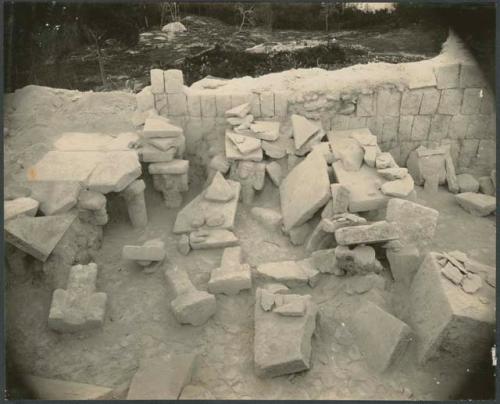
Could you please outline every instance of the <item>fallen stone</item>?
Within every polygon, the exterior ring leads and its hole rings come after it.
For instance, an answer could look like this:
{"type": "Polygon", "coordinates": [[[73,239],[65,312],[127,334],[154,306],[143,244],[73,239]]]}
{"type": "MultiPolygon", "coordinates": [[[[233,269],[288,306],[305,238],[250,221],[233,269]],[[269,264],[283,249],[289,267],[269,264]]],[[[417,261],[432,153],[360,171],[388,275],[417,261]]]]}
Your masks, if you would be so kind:
{"type": "Polygon", "coordinates": [[[367,274],[373,272],[377,273],[381,271],[382,267],[380,263],[376,258],[375,251],[372,246],[358,245],[352,251],[349,247],[340,245],[335,248],[336,266],[341,269],[352,275],[363,274],[367,274]]]}
{"type": "Polygon", "coordinates": [[[263,278],[281,283],[291,288],[307,285],[312,274],[307,272],[305,268],[295,261],[288,261],[271,262],[260,264],[257,268],[257,273],[263,278]]]}
{"type": "Polygon", "coordinates": [[[63,182],[37,182],[31,183],[32,193],[32,198],[40,202],[39,208],[45,216],[49,216],[53,215],[62,214],[67,212],[76,205],[81,188],[80,183],[76,182],[65,181],[63,182]]]}
{"type": "Polygon", "coordinates": [[[479,184],[479,188],[480,192],[486,195],[494,196],[495,194],[495,189],[492,182],[491,178],[488,176],[483,176],[485,177],[480,177],[478,180],[479,184]]]}
{"type": "Polygon", "coordinates": [[[360,244],[383,243],[389,241],[394,240],[399,238],[398,230],[395,224],[384,221],[380,221],[372,224],[346,227],[341,228],[335,231],[335,236],[336,240],[339,245],[353,245],[360,244]]]}
{"type": "Polygon", "coordinates": [[[333,215],[347,212],[349,207],[350,196],[350,192],[348,188],[343,185],[339,184],[331,184],[330,188],[332,197],[332,211],[333,215]]]}
{"type": "Polygon", "coordinates": [[[444,360],[447,354],[454,356],[459,352],[462,360],[471,365],[482,360],[482,352],[490,351],[495,325],[495,314],[491,305],[484,305],[475,296],[467,294],[458,286],[451,282],[441,274],[441,268],[438,262],[439,254],[429,252],[426,256],[411,285],[409,303],[411,323],[417,337],[417,355],[420,363],[424,364],[431,360],[444,360]]]}
{"type": "Polygon", "coordinates": [[[177,246],[179,252],[184,255],[188,255],[191,249],[190,243],[189,240],[189,236],[185,234],[183,234],[179,239],[177,246]]]}
{"type": "Polygon", "coordinates": [[[386,250],[386,254],[394,280],[401,283],[409,288],[415,274],[420,266],[422,260],[418,248],[415,246],[408,245],[397,251],[389,249],[386,250]]]}
{"type": "Polygon", "coordinates": [[[286,145],[283,144],[283,142],[274,142],[262,141],[262,148],[265,154],[271,158],[276,159],[284,158],[285,157],[287,153],[287,149],[286,145]]]}
{"type": "Polygon", "coordinates": [[[23,215],[34,217],[38,211],[39,203],[38,201],[32,198],[26,197],[22,197],[12,200],[4,201],[4,221],[14,218],[18,216],[23,215]]]}
{"type": "Polygon", "coordinates": [[[166,119],[162,117],[158,116],[159,117],[150,117],[146,119],[142,135],[145,138],[168,138],[177,137],[183,135],[183,131],[182,128],[176,126],[171,123],[166,119]]]}
{"type": "Polygon", "coordinates": [[[407,169],[417,185],[422,185],[427,181],[433,180],[435,178],[438,184],[444,184],[446,177],[446,168],[445,157],[447,153],[444,148],[432,149],[428,149],[423,146],[419,146],[418,148],[410,152],[407,162],[407,169]]]}
{"type": "Polygon", "coordinates": [[[176,297],[170,304],[174,315],[178,322],[182,324],[190,324],[196,326],[202,325],[211,317],[215,314],[216,308],[216,301],[215,296],[204,291],[200,291],[196,289],[190,280],[186,271],[176,268],[165,271],[165,275],[168,283],[174,291],[176,297]]]}
{"type": "Polygon", "coordinates": [[[312,152],[304,160],[292,169],[292,170],[282,182],[280,186],[280,191],[281,209],[283,216],[283,220],[285,231],[289,231],[293,227],[299,226],[311,218],[317,210],[321,208],[328,201],[331,196],[330,185],[327,169],[327,164],[320,152],[312,152]]]}
{"type": "Polygon", "coordinates": [[[385,195],[398,198],[404,198],[408,196],[414,189],[414,183],[413,179],[410,175],[406,175],[404,178],[386,182],[381,186],[381,190],[385,195]]]}
{"type": "Polygon", "coordinates": [[[151,138],[147,139],[147,143],[164,152],[172,149],[176,149],[176,155],[181,156],[184,154],[185,148],[185,137],[182,135],[174,138],[151,138]]]}
{"type": "Polygon", "coordinates": [[[258,222],[271,230],[275,230],[281,227],[282,221],[282,216],[280,213],[270,209],[258,207],[253,207],[250,211],[252,215],[258,222]]]}
{"type": "Polygon", "coordinates": [[[210,201],[221,202],[227,202],[235,197],[235,193],[231,184],[224,178],[220,172],[217,172],[214,177],[211,183],[204,193],[204,198],[210,201]]]}
{"type": "Polygon", "coordinates": [[[189,167],[189,160],[176,159],[166,162],[159,162],[153,163],[148,165],[148,172],[153,175],[168,175],[166,174],[173,175],[179,175],[188,173],[189,167]]]}
{"type": "Polygon", "coordinates": [[[333,131],[328,133],[328,137],[331,147],[331,148],[336,160],[341,160],[341,163],[345,171],[358,171],[363,164],[365,153],[363,149],[355,139],[349,137],[352,132],[350,130],[342,131],[333,131]]]}
{"type": "Polygon", "coordinates": [[[335,157],[331,148],[331,146],[329,142],[323,142],[322,140],[322,142],[315,144],[312,146],[312,150],[316,150],[322,153],[323,157],[324,157],[327,164],[331,164],[335,161],[335,157]]]}
{"type": "Polygon", "coordinates": [[[250,152],[242,153],[235,144],[230,138],[229,136],[225,136],[225,154],[227,159],[231,161],[232,160],[258,161],[262,161],[263,155],[262,147],[258,147],[258,148],[250,152]]]}
{"type": "Polygon", "coordinates": [[[241,247],[237,246],[224,249],[220,267],[213,270],[208,283],[208,290],[214,294],[222,293],[228,295],[237,295],[241,290],[250,289],[252,284],[251,279],[251,273],[249,265],[241,263],[241,247]]]}
{"type": "Polygon", "coordinates": [[[273,142],[277,140],[280,135],[280,123],[271,121],[257,121],[249,126],[250,128],[256,138],[267,141],[273,142]]]}
{"type": "Polygon", "coordinates": [[[362,352],[368,363],[371,368],[379,372],[383,372],[400,359],[406,350],[410,341],[412,340],[412,333],[408,325],[371,302],[366,302],[353,316],[349,326],[350,330],[354,336],[355,342],[362,352]]]}
{"type": "Polygon", "coordinates": [[[359,129],[354,129],[349,131],[349,136],[357,141],[362,146],[376,146],[377,144],[377,136],[373,135],[369,128],[361,128],[359,129]]]}
{"type": "Polygon", "coordinates": [[[312,259],[311,257],[300,260],[298,260],[297,263],[302,269],[308,278],[308,283],[311,288],[314,288],[318,283],[320,279],[320,272],[316,269],[312,259]]]}
{"type": "Polygon", "coordinates": [[[306,303],[301,299],[297,299],[289,303],[284,304],[274,309],[274,313],[280,314],[280,315],[288,317],[300,317],[305,315],[306,307],[306,303]]]}
{"type": "Polygon", "coordinates": [[[379,175],[380,175],[385,179],[391,181],[405,178],[408,174],[408,172],[407,168],[397,167],[392,167],[390,168],[382,169],[378,169],[377,171],[379,175]]]}
{"type": "MultiPolygon", "coordinates": [[[[164,76],[165,90],[166,94],[171,94],[182,93],[183,91],[184,80],[182,71],[178,69],[170,69],[163,71],[164,76]]],[[[181,32],[186,31],[186,29],[181,22],[172,22],[162,27],[162,32],[181,32]]]]}
{"type": "Polygon", "coordinates": [[[366,165],[372,168],[376,168],[376,161],[377,157],[381,152],[380,148],[377,146],[363,146],[364,150],[364,156],[363,160],[366,165]]]}
{"type": "Polygon", "coordinates": [[[105,159],[97,164],[91,174],[87,181],[89,190],[105,194],[109,192],[120,192],[141,175],[142,172],[140,163],[136,152],[132,151],[120,151],[115,152],[109,152],[105,154],[105,159]]]}
{"type": "Polygon", "coordinates": [[[445,156],[446,179],[449,191],[455,194],[459,192],[459,185],[450,151],[448,150],[445,156]]]}
{"type": "Polygon", "coordinates": [[[399,241],[404,245],[414,245],[421,249],[425,249],[431,246],[437,224],[439,213],[438,211],[407,200],[393,198],[387,203],[386,220],[395,225],[399,231],[399,241]]]}
{"type": "Polygon", "coordinates": [[[289,317],[283,316],[273,311],[264,311],[261,306],[260,299],[263,290],[258,288],[256,293],[255,316],[254,361],[256,374],[260,377],[274,377],[302,371],[310,368],[311,354],[311,338],[316,327],[316,320],[318,309],[310,296],[290,295],[281,295],[289,299],[283,301],[283,306],[295,299],[301,299],[306,307],[304,316],[289,317]]]}
{"type": "Polygon", "coordinates": [[[303,245],[308,237],[312,231],[313,230],[311,225],[307,222],[299,226],[292,228],[288,233],[290,240],[292,244],[297,246],[299,245],[303,245]]]}
{"type": "Polygon", "coordinates": [[[471,294],[473,294],[479,290],[482,286],[482,281],[481,277],[475,274],[468,274],[468,275],[464,277],[462,281],[461,286],[464,292],[471,294]]]}
{"type": "Polygon", "coordinates": [[[126,260],[141,261],[162,261],[165,257],[165,246],[164,242],[158,239],[146,241],[142,246],[129,245],[125,245],[122,250],[122,258],[126,260]]]}
{"type": "Polygon", "coordinates": [[[215,213],[206,217],[205,225],[211,228],[218,227],[219,227],[223,225],[225,221],[225,216],[221,213],[215,214],[215,213]]]}
{"type": "Polygon", "coordinates": [[[254,115],[250,114],[244,117],[240,118],[241,117],[229,117],[225,120],[233,127],[238,126],[243,126],[248,129],[250,128],[250,124],[254,121],[254,115]]]}
{"type": "MultiPolygon", "coordinates": [[[[288,287],[282,284],[278,283],[267,283],[262,286],[262,290],[263,289],[273,294],[286,294],[290,291],[288,287]]],[[[274,303],[274,298],[273,301],[274,303]]]]}
{"type": "Polygon", "coordinates": [[[230,231],[222,229],[216,229],[212,230],[201,230],[190,233],[190,245],[193,250],[200,249],[222,248],[234,246],[238,244],[239,242],[238,238],[230,231]]]}
{"type": "Polygon", "coordinates": [[[107,297],[106,293],[100,292],[96,292],[96,281],[98,269],[96,263],[91,263],[87,265],[76,265],[72,267],[70,271],[66,290],[60,289],[56,289],[53,294],[49,315],[48,326],[53,330],[61,332],[74,332],[92,329],[102,326],[104,319],[107,297]]]}
{"type": "Polygon", "coordinates": [[[196,364],[196,354],[191,353],[189,354],[169,354],[168,358],[162,357],[155,357],[142,360],[138,369],[131,381],[127,396],[127,400],[178,400],[184,387],[191,382],[191,378],[196,364]]]}
{"type": "Polygon", "coordinates": [[[96,151],[100,152],[107,151],[126,151],[130,149],[129,144],[136,142],[139,138],[138,134],[131,132],[121,133],[110,135],[99,133],[92,133],[68,132],[62,134],[54,143],[55,150],[68,151],[96,151]]]}
{"type": "Polygon", "coordinates": [[[456,194],[455,198],[458,203],[463,209],[476,216],[486,216],[492,213],[496,210],[496,198],[488,195],[470,192],[456,194]]]}
{"type": "Polygon", "coordinates": [[[52,379],[30,375],[21,375],[20,380],[28,392],[37,400],[59,400],[63,401],[82,400],[105,400],[109,399],[113,390],[111,388],[83,383],[62,380],[52,379]]]}
{"type": "Polygon", "coordinates": [[[385,152],[377,155],[375,165],[377,169],[377,170],[384,169],[392,168],[396,168],[398,167],[391,154],[387,152],[385,152]]]}
{"type": "Polygon", "coordinates": [[[452,265],[453,264],[447,263],[441,270],[442,275],[450,281],[456,285],[460,285],[464,277],[464,276],[459,269],[452,265]]]}
{"type": "Polygon", "coordinates": [[[335,248],[326,249],[314,251],[311,256],[314,267],[321,273],[334,273],[337,267],[336,263],[335,248]]]}
{"type": "Polygon", "coordinates": [[[293,130],[293,135],[296,149],[300,149],[310,138],[318,132],[321,128],[316,125],[304,117],[299,115],[293,114],[291,117],[291,122],[293,130]]]}
{"type": "Polygon", "coordinates": [[[225,111],[225,116],[228,117],[236,117],[243,118],[250,113],[251,109],[251,105],[249,103],[246,103],[239,105],[229,110],[225,111]]]}
{"type": "Polygon", "coordinates": [[[105,208],[106,204],[106,197],[101,193],[86,190],[82,190],[79,195],[78,200],[78,208],[93,211],[98,211],[105,208]]]}
{"type": "Polygon", "coordinates": [[[239,152],[245,155],[261,149],[261,139],[256,139],[252,137],[234,133],[226,130],[226,137],[230,139],[239,152]]]}
{"type": "Polygon", "coordinates": [[[269,177],[275,186],[279,187],[281,183],[282,179],[282,173],[281,166],[275,161],[271,162],[266,164],[266,171],[269,177]]]}
{"type": "Polygon", "coordinates": [[[479,183],[472,175],[465,173],[463,174],[457,175],[457,179],[459,187],[460,193],[462,193],[469,192],[474,193],[478,192],[479,188],[479,183]]]}
{"type": "Polygon", "coordinates": [[[346,293],[350,295],[357,294],[362,294],[366,293],[375,288],[381,291],[385,290],[385,279],[380,275],[373,273],[369,273],[369,274],[350,277],[347,282],[346,293]]]}
{"type": "Polygon", "coordinates": [[[4,223],[4,233],[5,241],[15,246],[26,253],[43,262],[45,262],[65,233],[73,222],[76,217],[74,214],[61,215],[42,217],[19,216],[4,223]]]}

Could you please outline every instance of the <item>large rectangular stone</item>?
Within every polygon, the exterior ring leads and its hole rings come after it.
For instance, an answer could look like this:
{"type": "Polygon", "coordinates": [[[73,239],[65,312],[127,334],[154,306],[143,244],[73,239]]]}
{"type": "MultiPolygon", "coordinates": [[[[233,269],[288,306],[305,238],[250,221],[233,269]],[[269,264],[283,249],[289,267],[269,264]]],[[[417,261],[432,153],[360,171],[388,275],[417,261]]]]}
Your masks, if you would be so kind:
{"type": "Polygon", "coordinates": [[[434,70],[436,75],[437,85],[437,89],[443,89],[458,88],[459,86],[460,64],[450,64],[448,65],[443,65],[435,67],[434,70]]]}
{"type": "Polygon", "coordinates": [[[261,116],[271,118],[275,116],[274,101],[274,93],[269,91],[264,92],[260,93],[260,98],[261,116]]]}
{"type": "Polygon", "coordinates": [[[419,113],[421,104],[422,103],[423,93],[421,90],[411,90],[409,91],[404,91],[402,95],[400,113],[402,115],[416,115],[419,113]]]}
{"type": "Polygon", "coordinates": [[[367,225],[363,225],[341,228],[335,231],[335,236],[336,240],[339,245],[354,245],[361,244],[384,243],[388,241],[399,239],[399,234],[397,226],[395,224],[384,221],[380,221],[367,225]]]}
{"type": "Polygon", "coordinates": [[[483,90],[480,88],[467,88],[464,90],[463,103],[462,101],[461,113],[465,115],[475,114],[479,114],[483,94],[483,90]]]}
{"type": "Polygon", "coordinates": [[[361,94],[358,96],[356,108],[356,113],[358,117],[367,117],[375,115],[376,109],[375,98],[373,94],[361,94]]]}
{"type": "Polygon", "coordinates": [[[437,112],[440,114],[453,115],[460,113],[461,105],[462,104],[463,90],[461,89],[448,89],[446,90],[442,90],[440,101],[437,112]]]}
{"type": "Polygon", "coordinates": [[[473,215],[478,216],[486,216],[490,214],[496,210],[496,198],[493,196],[478,193],[468,192],[464,192],[466,193],[461,193],[455,196],[456,200],[461,207],[473,215]]]}
{"type": "Polygon", "coordinates": [[[414,141],[426,140],[428,137],[431,121],[431,116],[419,115],[414,117],[412,129],[411,140],[414,141]]]}
{"type": "Polygon", "coordinates": [[[155,94],[165,93],[164,78],[163,70],[159,69],[152,69],[150,72],[151,87],[151,91],[154,95],[155,94]]]}
{"type": "Polygon", "coordinates": [[[481,87],[485,85],[486,82],[484,78],[484,74],[478,64],[474,63],[467,64],[461,64],[460,75],[460,87],[463,88],[481,87]]]}
{"type": "Polygon", "coordinates": [[[181,92],[182,93],[171,93],[167,94],[168,110],[168,116],[183,116],[188,115],[187,106],[187,99],[185,94],[181,92]]]}
{"type": "Polygon", "coordinates": [[[168,94],[178,93],[182,93],[184,84],[183,74],[181,70],[175,69],[168,69],[163,72],[164,78],[165,92],[168,94]]]}
{"type": "Polygon", "coordinates": [[[447,137],[450,123],[452,117],[449,115],[441,115],[437,114],[432,117],[432,119],[429,131],[428,139],[431,141],[439,141],[447,137]]]}
{"type": "Polygon", "coordinates": [[[464,139],[466,136],[470,118],[469,116],[461,115],[454,115],[451,120],[448,131],[448,137],[455,139],[464,139]]]}
{"type": "Polygon", "coordinates": [[[34,182],[29,185],[32,191],[31,196],[40,203],[39,209],[47,216],[55,215],[65,213],[75,206],[81,189],[81,185],[79,182],[65,181],[59,182],[34,182]]]}
{"type": "Polygon", "coordinates": [[[260,98],[259,94],[255,93],[252,93],[250,97],[251,113],[254,117],[254,118],[258,118],[262,116],[261,109],[260,98]]]}
{"type": "Polygon", "coordinates": [[[90,190],[105,194],[111,192],[120,192],[127,187],[130,183],[141,175],[142,171],[138,156],[135,151],[109,152],[105,154],[104,159],[97,164],[86,182],[87,185],[90,190]]]}
{"type": "Polygon", "coordinates": [[[201,93],[200,95],[201,109],[201,116],[205,118],[212,117],[216,117],[217,115],[216,102],[216,98],[215,94],[211,93],[201,93]]]}
{"type": "Polygon", "coordinates": [[[250,268],[248,264],[242,264],[242,260],[241,247],[236,246],[227,248],[224,250],[220,267],[216,268],[211,272],[210,279],[208,283],[208,289],[212,294],[222,293],[228,295],[237,295],[241,290],[250,289],[252,285],[250,268]]]}
{"type": "Polygon", "coordinates": [[[422,99],[419,114],[422,115],[432,115],[436,113],[440,100],[441,92],[435,88],[427,88],[422,90],[422,99]]]}
{"type": "Polygon", "coordinates": [[[139,136],[135,133],[131,132],[127,132],[110,135],[101,133],[73,132],[64,132],[54,143],[55,149],[62,151],[129,151],[130,149],[129,144],[138,140],[139,136]]]}
{"type": "Polygon", "coordinates": [[[201,117],[201,101],[200,94],[194,91],[191,91],[186,93],[187,99],[187,109],[189,116],[194,117],[201,117]]]}
{"type": "Polygon", "coordinates": [[[277,118],[282,119],[286,118],[288,111],[288,99],[290,95],[290,91],[278,91],[274,92],[274,116],[277,118]]]}
{"type": "Polygon", "coordinates": [[[401,94],[397,89],[387,88],[382,88],[378,90],[377,97],[377,115],[384,116],[400,116],[401,94]]]}
{"type": "Polygon", "coordinates": [[[414,116],[412,115],[406,115],[408,116],[401,115],[399,121],[399,129],[398,134],[400,143],[401,142],[408,141],[411,139],[411,135],[414,118],[414,116]]]}

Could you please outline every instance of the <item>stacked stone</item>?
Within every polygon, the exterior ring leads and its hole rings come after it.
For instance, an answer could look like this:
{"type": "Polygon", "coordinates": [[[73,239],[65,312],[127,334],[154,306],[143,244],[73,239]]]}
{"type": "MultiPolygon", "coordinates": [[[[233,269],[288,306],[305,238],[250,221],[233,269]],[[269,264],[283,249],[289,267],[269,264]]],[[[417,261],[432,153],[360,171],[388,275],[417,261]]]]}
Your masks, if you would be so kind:
{"type": "Polygon", "coordinates": [[[188,179],[189,161],[177,159],[169,162],[150,164],[148,170],[152,176],[155,189],[163,194],[165,205],[169,208],[176,208],[181,206],[183,201],[182,193],[188,191],[188,179]]]}
{"type": "Polygon", "coordinates": [[[106,208],[106,197],[102,193],[86,190],[82,190],[78,198],[78,212],[80,220],[94,225],[103,226],[108,222],[108,216],[106,208]]]}

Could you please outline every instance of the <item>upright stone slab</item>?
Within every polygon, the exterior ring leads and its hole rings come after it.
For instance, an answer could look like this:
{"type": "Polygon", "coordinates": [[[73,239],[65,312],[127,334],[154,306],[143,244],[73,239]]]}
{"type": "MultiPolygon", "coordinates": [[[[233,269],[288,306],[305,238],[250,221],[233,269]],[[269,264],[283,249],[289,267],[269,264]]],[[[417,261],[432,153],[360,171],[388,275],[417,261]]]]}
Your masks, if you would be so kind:
{"type": "Polygon", "coordinates": [[[167,358],[163,357],[158,357],[146,358],[142,360],[138,369],[131,381],[127,396],[127,400],[178,400],[185,385],[189,384],[196,364],[196,354],[192,353],[186,354],[179,354],[171,353],[167,358]]]}
{"type": "Polygon", "coordinates": [[[363,164],[364,160],[365,152],[358,142],[358,141],[350,137],[353,131],[349,130],[344,130],[340,131],[334,131],[328,132],[328,139],[330,143],[332,151],[336,159],[340,161],[346,171],[359,171],[363,164]]]}
{"type": "Polygon", "coordinates": [[[293,227],[301,225],[311,218],[317,210],[321,208],[330,199],[331,193],[326,161],[320,152],[314,151],[307,156],[302,162],[293,168],[293,169],[283,181],[280,186],[280,196],[284,227],[285,231],[289,231],[293,227]]]}
{"type": "Polygon", "coordinates": [[[338,244],[345,246],[361,244],[384,243],[388,241],[399,239],[399,233],[397,227],[393,224],[386,221],[380,221],[371,224],[347,227],[341,228],[335,231],[335,237],[338,244]]]}
{"type": "Polygon", "coordinates": [[[81,184],[77,182],[63,181],[65,182],[34,182],[30,184],[32,190],[31,197],[40,202],[40,209],[46,216],[62,214],[67,212],[76,205],[81,188],[81,184]]]}
{"type": "Polygon", "coordinates": [[[371,302],[366,302],[361,308],[357,310],[350,321],[349,328],[355,339],[356,343],[366,359],[370,367],[377,371],[382,372],[386,370],[400,358],[405,352],[412,337],[412,333],[408,325],[371,302]]]}
{"type": "Polygon", "coordinates": [[[279,295],[268,292],[272,301],[271,307],[275,306],[278,311],[285,306],[296,305],[302,303],[305,307],[303,314],[289,316],[264,309],[262,303],[263,289],[258,288],[256,292],[255,314],[254,359],[256,374],[261,377],[274,377],[302,371],[309,369],[311,365],[311,338],[316,326],[316,320],[318,308],[309,295],[304,296],[296,295],[279,295]]]}
{"type": "Polygon", "coordinates": [[[321,128],[316,125],[304,117],[299,115],[293,114],[291,117],[295,146],[297,150],[301,148],[310,138],[318,132],[321,128]]]}
{"type": "Polygon", "coordinates": [[[103,324],[106,306],[107,297],[106,293],[96,292],[97,265],[94,262],[87,265],[77,265],[72,267],[70,271],[66,290],[58,289],[54,290],[49,316],[48,324],[51,329],[61,332],[75,332],[99,327],[103,324]]]}
{"type": "Polygon", "coordinates": [[[332,203],[333,207],[332,213],[337,214],[344,213],[348,211],[350,198],[350,192],[348,188],[340,184],[331,184],[332,203]]]}
{"type": "Polygon", "coordinates": [[[387,249],[386,252],[387,259],[389,263],[391,272],[395,281],[401,283],[409,288],[414,276],[421,265],[422,259],[418,247],[409,245],[397,250],[387,249]]]}
{"type": "Polygon", "coordinates": [[[428,253],[413,280],[410,291],[409,302],[411,325],[417,336],[417,350],[419,362],[423,364],[431,360],[441,360],[447,351],[455,354],[460,353],[461,359],[471,364],[483,360],[482,353],[489,351],[494,341],[493,336],[495,325],[495,313],[492,305],[484,305],[476,296],[468,294],[442,274],[438,259],[439,255],[435,253],[428,253]]]}
{"type": "Polygon", "coordinates": [[[183,130],[179,127],[172,124],[168,119],[158,116],[156,117],[150,117],[146,119],[142,136],[145,138],[168,138],[177,137],[183,135],[183,130]]]}
{"type": "Polygon", "coordinates": [[[221,293],[228,295],[236,295],[242,290],[251,288],[251,274],[249,264],[242,264],[241,247],[237,246],[224,249],[220,267],[213,270],[208,285],[209,291],[214,294],[221,293]]]}

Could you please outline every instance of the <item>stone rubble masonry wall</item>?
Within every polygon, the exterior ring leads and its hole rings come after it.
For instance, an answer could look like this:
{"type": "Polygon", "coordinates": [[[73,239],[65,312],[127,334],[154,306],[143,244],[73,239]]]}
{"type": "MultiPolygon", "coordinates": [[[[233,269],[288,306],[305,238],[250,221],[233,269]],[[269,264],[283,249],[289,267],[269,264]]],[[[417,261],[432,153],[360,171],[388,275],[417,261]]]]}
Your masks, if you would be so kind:
{"type": "MultiPolygon", "coordinates": [[[[496,133],[495,97],[487,84],[479,67],[452,31],[441,54],[435,58],[421,62],[391,65],[384,63],[352,66],[341,70],[329,72],[319,69],[302,69],[253,78],[231,79],[226,85],[216,89],[206,89],[194,84],[191,88],[170,83],[171,89],[162,88],[161,79],[167,84],[167,70],[163,76],[160,69],[152,71],[152,90],[156,110],[185,129],[187,153],[201,155],[206,159],[223,152],[226,123],[224,116],[226,110],[246,102],[251,103],[251,112],[256,119],[287,121],[292,113],[297,113],[321,122],[324,130],[337,130],[367,127],[376,135],[382,151],[389,151],[400,165],[405,165],[410,151],[421,145],[432,147],[445,144],[450,145],[452,158],[458,172],[469,172],[485,176],[495,167],[496,133]],[[314,73],[307,76],[308,70],[321,72],[314,82],[314,73]],[[293,84],[289,84],[294,74],[300,78],[293,84]],[[300,71],[306,72],[301,83],[300,71]]],[[[182,80],[181,71],[177,71],[175,78],[182,80]]]]}

